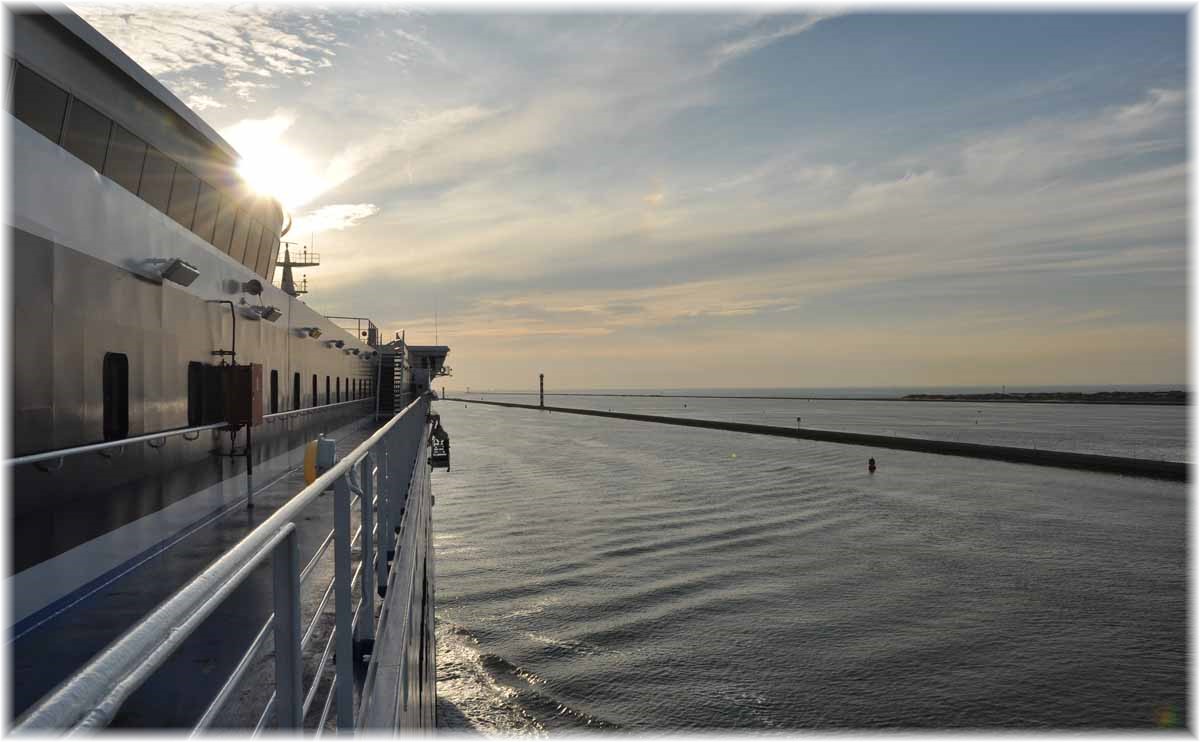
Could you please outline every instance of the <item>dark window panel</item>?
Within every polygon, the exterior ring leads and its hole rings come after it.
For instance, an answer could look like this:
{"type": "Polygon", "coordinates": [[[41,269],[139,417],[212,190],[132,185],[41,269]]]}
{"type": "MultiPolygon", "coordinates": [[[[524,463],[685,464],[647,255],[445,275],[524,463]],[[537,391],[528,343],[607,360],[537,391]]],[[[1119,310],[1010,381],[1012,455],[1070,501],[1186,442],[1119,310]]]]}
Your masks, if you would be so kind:
{"type": "Polygon", "coordinates": [[[311,401],[310,406],[316,407],[318,403],[318,376],[313,373],[311,380],[311,401]]]}
{"type": "Polygon", "coordinates": [[[66,91],[24,66],[18,63],[14,83],[12,113],[16,118],[57,144],[60,140],[67,107],[68,95],[66,91]]]}
{"type": "Polygon", "coordinates": [[[294,372],[293,378],[292,399],[292,410],[297,410],[301,408],[301,376],[299,372],[294,372]]]}
{"type": "Polygon", "coordinates": [[[187,367],[188,401],[188,427],[194,427],[204,424],[204,383],[205,377],[204,364],[197,362],[190,362],[187,367]]]}
{"type": "Polygon", "coordinates": [[[272,237],[272,245],[265,275],[269,282],[273,283],[274,276],[277,269],[277,264],[280,247],[280,241],[272,237]]]}
{"type": "Polygon", "coordinates": [[[199,191],[200,182],[198,178],[181,166],[176,169],[171,192],[170,200],[167,212],[170,217],[187,229],[191,229],[193,224],[199,191]]]}
{"type": "Polygon", "coordinates": [[[247,208],[238,208],[237,215],[234,223],[233,236],[229,252],[230,256],[241,263],[245,254],[247,237],[249,232],[250,212],[247,208]]]}
{"type": "Polygon", "coordinates": [[[120,125],[114,123],[107,155],[104,166],[103,174],[135,194],[138,192],[147,149],[147,144],[120,125]]]}
{"type": "Polygon", "coordinates": [[[99,172],[104,170],[104,163],[112,127],[112,121],[88,105],[77,99],[72,102],[69,118],[63,140],[63,147],[67,150],[99,172]]]}
{"type": "Polygon", "coordinates": [[[173,175],[176,167],[175,162],[162,152],[153,147],[149,147],[138,193],[145,201],[163,213],[167,212],[173,175]]]}
{"type": "Polygon", "coordinates": [[[268,267],[273,247],[273,235],[270,229],[264,228],[260,238],[258,258],[255,268],[256,272],[270,282],[272,274],[268,267]]]}
{"type": "Polygon", "coordinates": [[[236,208],[234,202],[225,195],[221,195],[219,208],[212,244],[224,253],[229,253],[236,215],[236,208]]]}
{"type": "Polygon", "coordinates": [[[102,396],[103,406],[103,437],[106,441],[126,438],[129,431],[129,364],[126,354],[106,353],[103,360],[103,392],[102,396]]]}
{"type": "Polygon", "coordinates": [[[216,224],[220,195],[216,189],[201,181],[198,195],[195,218],[192,228],[193,232],[203,239],[209,242],[214,242],[214,229],[216,224]]]}
{"type": "Polygon", "coordinates": [[[256,268],[260,246],[261,238],[263,231],[262,225],[256,221],[252,221],[251,228],[247,240],[247,246],[242,260],[243,264],[252,269],[256,268]]]}
{"type": "Polygon", "coordinates": [[[274,414],[279,412],[279,371],[272,369],[270,375],[270,413],[274,414]]]}

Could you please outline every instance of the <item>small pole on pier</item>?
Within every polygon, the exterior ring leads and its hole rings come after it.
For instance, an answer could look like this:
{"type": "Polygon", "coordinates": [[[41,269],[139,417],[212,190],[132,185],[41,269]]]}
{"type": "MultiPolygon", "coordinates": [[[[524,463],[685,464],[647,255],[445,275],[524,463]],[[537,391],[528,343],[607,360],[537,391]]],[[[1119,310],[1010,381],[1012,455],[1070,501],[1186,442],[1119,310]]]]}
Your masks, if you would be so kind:
{"type": "Polygon", "coordinates": [[[544,373],[539,373],[539,407],[544,408],[544,373]]]}
{"type": "Polygon", "coordinates": [[[799,432],[800,428],[801,420],[802,418],[798,416],[796,419],[797,421],[797,429],[799,432]]]}

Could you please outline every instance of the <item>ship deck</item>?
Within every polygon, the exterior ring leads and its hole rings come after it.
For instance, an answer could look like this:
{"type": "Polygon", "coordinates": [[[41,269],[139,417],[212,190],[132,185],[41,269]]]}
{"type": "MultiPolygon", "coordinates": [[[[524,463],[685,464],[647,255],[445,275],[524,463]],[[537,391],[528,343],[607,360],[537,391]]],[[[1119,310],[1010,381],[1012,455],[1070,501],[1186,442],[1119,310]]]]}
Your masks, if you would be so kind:
{"type": "MultiPolygon", "coordinates": [[[[12,705],[14,718],[67,677],[262,522],[305,486],[302,468],[296,466],[253,491],[254,508],[237,507],[87,597],[15,638],[10,644],[12,705]]],[[[112,726],[159,727],[191,727],[221,687],[272,610],[270,563],[263,565],[220,606],[168,662],[128,699],[112,726]]],[[[303,519],[296,522],[301,563],[306,565],[323,542],[332,521],[333,499],[331,492],[311,506],[303,519]]],[[[267,684],[250,682],[241,696],[230,702],[213,726],[252,728],[271,688],[267,684]]],[[[306,626],[317,606],[333,564],[330,550],[303,587],[302,620],[306,626]]],[[[345,427],[337,432],[338,457],[349,453],[376,429],[371,419],[366,417],[352,431],[345,427]]],[[[321,646],[329,628],[319,624],[308,653],[321,646]]],[[[251,671],[253,678],[260,669],[270,674],[269,662],[251,671]]]]}

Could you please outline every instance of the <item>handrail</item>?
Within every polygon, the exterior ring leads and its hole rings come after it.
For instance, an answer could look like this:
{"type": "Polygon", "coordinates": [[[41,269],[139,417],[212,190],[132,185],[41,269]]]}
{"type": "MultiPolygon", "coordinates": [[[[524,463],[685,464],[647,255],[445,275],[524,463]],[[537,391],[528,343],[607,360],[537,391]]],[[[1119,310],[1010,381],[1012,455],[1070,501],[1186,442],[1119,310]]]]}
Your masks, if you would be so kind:
{"type": "Polygon", "coordinates": [[[420,407],[424,397],[415,400],[273,513],[257,527],[66,681],[28,710],[12,729],[19,733],[38,729],[88,728],[108,724],[123,702],[174,650],[251,570],[294,527],[293,523],[305,508],[346,475],[404,418],[420,407]]]}
{"type": "Polygon", "coordinates": [[[362,397],[362,398],[329,404],[315,406],[288,411],[263,415],[263,422],[272,422],[292,416],[299,416],[307,414],[313,414],[332,409],[360,403],[371,400],[373,397],[362,397]]]}
{"type": "Polygon", "coordinates": [[[122,702],[145,681],[232,591],[269,555],[276,545],[295,530],[294,523],[275,524],[224,578],[212,584],[201,584],[211,568],[184,587],[96,658],[68,682],[61,685],[51,696],[28,712],[12,731],[21,732],[41,728],[88,728],[106,725],[118,711],[122,702]],[[169,606],[176,610],[164,611],[169,606]]]}
{"type": "MultiPolygon", "coordinates": [[[[170,437],[181,436],[229,427],[227,422],[221,422],[186,428],[170,429],[106,442],[90,444],[26,455],[6,460],[5,465],[14,466],[70,457],[81,454],[96,452],[138,443],[149,442],[170,437]]],[[[283,412],[264,415],[263,420],[272,422],[287,417],[321,412],[336,408],[369,401],[372,397],[364,397],[359,399],[283,412]]]]}
{"type": "Polygon", "coordinates": [[[88,444],[18,457],[5,461],[8,466],[13,466],[69,457],[83,453],[96,452],[113,448],[117,448],[136,443],[147,442],[164,438],[202,432],[227,427],[226,421],[207,425],[185,428],[171,429],[102,443],[88,444]]]}

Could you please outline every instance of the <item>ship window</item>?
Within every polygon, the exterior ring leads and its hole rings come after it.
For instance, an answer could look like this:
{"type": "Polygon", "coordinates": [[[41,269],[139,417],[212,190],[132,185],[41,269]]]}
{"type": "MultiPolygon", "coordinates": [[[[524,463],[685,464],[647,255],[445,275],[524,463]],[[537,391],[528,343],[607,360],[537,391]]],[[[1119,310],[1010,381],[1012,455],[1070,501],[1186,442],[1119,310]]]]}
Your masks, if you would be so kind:
{"type": "Polygon", "coordinates": [[[272,284],[274,281],[274,276],[277,269],[278,255],[280,244],[279,239],[272,237],[272,245],[265,275],[272,284]]]}
{"type": "Polygon", "coordinates": [[[147,154],[139,187],[138,194],[149,204],[160,211],[166,213],[169,200],[172,178],[176,165],[169,157],[154,147],[149,147],[147,154]]]}
{"type": "Polygon", "coordinates": [[[108,151],[104,166],[103,174],[133,193],[138,192],[147,146],[142,140],[118,124],[114,124],[108,151]]]}
{"type": "Polygon", "coordinates": [[[189,362],[187,369],[188,418],[188,425],[192,427],[202,425],[204,418],[204,364],[197,362],[189,362]]]}
{"type": "Polygon", "coordinates": [[[192,227],[193,232],[206,241],[213,242],[220,195],[216,189],[200,180],[194,223],[192,227]]]}
{"type": "Polygon", "coordinates": [[[299,372],[295,372],[293,378],[292,401],[292,410],[298,410],[301,406],[301,377],[299,372]]]}
{"type": "Polygon", "coordinates": [[[273,414],[279,412],[279,375],[278,370],[272,370],[270,376],[270,412],[273,414]]]}
{"type": "Polygon", "coordinates": [[[72,104],[63,141],[63,147],[99,172],[103,171],[106,152],[112,127],[111,120],[77,98],[72,104]]]}
{"type": "Polygon", "coordinates": [[[232,200],[222,194],[220,201],[212,244],[218,249],[225,253],[229,252],[232,235],[234,228],[236,209],[232,200]]]}
{"type": "Polygon", "coordinates": [[[341,377],[337,377],[336,382],[336,401],[338,402],[342,401],[341,398],[341,377]]]}
{"type": "Polygon", "coordinates": [[[200,181],[197,177],[182,167],[178,167],[175,172],[167,214],[186,229],[191,229],[194,221],[199,190],[200,181]]]}
{"type": "Polygon", "coordinates": [[[255,272],[267,278],[269,282],[272,277],[273,273],[269,271],[269,262],[273,247],[273,236],[270,229],[263,228],[259,244],[258,258],[255,267],[255,272]]]}
{"type": "Polygon", "coordinates": [[[325,378],[325,399],[324,403],[329,405],[330,401],[330,395],[331,387],[330,376],[327,375],[325,378]]]}
{"type": "Polygon", "coordinates": [[[69,95],[62,89],[23,65],[17,64],[13,96],[12,113],[18,119],[57,144],[60,140],[69,95]]]}
{"type": "Polygon", "coordinates": [[[318,403],[318,378],[316,374],[313,374],[311,381],[311,406],[315,407],[318,403]]]}
{"type": "Polygon", "coordinates": [[[245,253],[246,242],[249,231],[250,213],[246,208],[239,208],[235,219],[232,240],[229,251],[230,256],[241,263],[245,253]]]}
{"type": "Polygon", "coordinates": [[[246,250],[242,260],[243,264],[252,269],[255,269],[258,261],[258,256],[263,229],[260,223],[252,220],[246,244],[246,250]]]}
{"type": "Polygon", "coordinates": [[[105,441],[126,438],[129,430],[128,410],[129,400],[129,367],[127,355],[118,353],[105,353],[103,363],[103,436],[105,441]]]}

